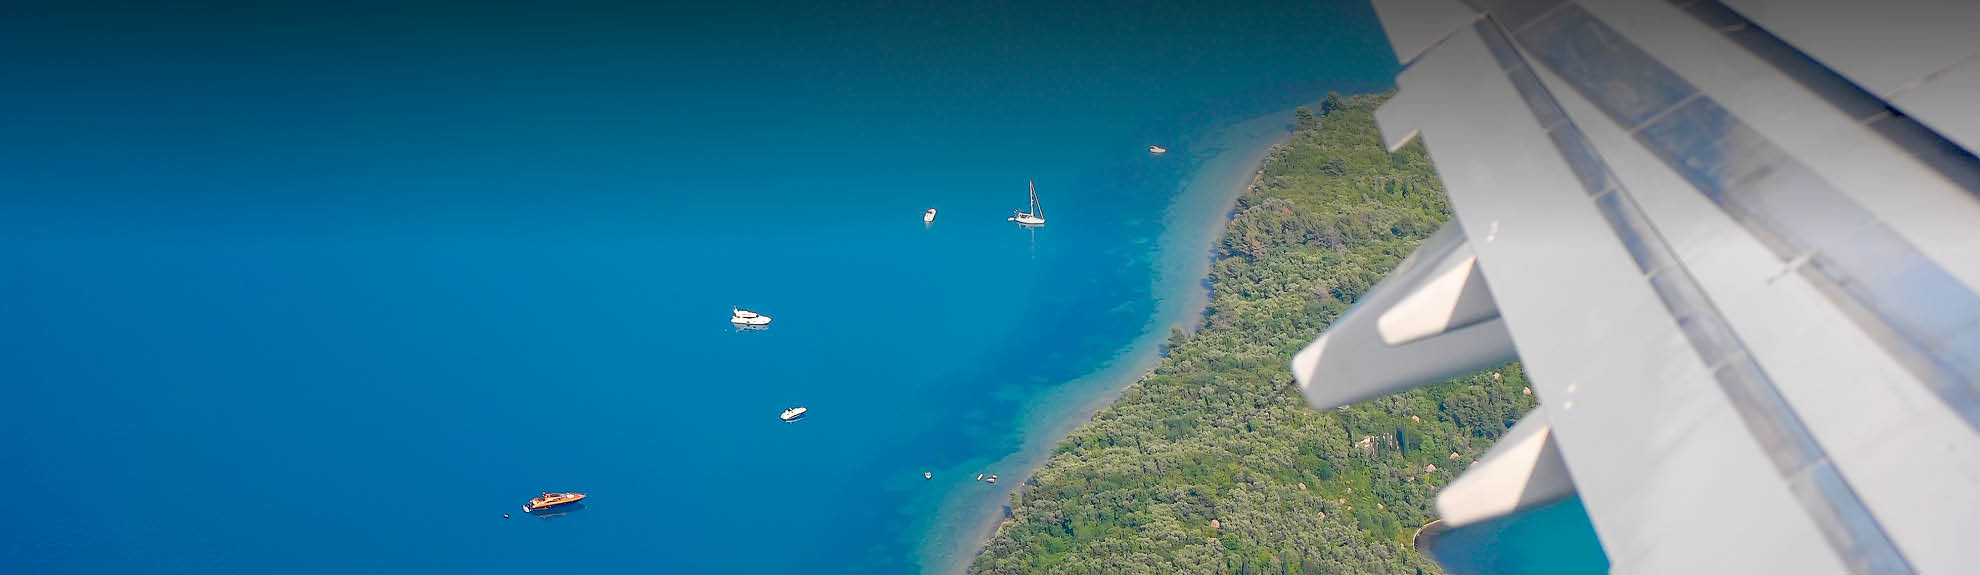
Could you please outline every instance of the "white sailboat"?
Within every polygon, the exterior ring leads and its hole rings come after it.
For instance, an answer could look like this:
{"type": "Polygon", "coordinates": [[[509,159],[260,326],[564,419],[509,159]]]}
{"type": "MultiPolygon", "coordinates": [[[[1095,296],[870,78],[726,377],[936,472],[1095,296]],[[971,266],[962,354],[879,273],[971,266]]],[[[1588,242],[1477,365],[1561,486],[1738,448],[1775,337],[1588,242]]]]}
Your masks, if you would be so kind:
{"type": "Polygon", "coordinates": [[[1035,183],[1028,181],[1030,192],[1028,211],[1017,211],[1008,220],[1027,226],[1042,226],[1047,222],[1042,213],[1042,208],[1035,190],[1035,183]]]}

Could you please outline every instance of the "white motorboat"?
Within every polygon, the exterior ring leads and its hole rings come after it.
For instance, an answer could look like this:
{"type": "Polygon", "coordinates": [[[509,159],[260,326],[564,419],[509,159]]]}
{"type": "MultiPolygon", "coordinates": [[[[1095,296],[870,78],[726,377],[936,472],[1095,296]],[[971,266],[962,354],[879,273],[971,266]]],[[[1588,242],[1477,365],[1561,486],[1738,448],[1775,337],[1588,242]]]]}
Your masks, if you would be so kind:
{"type": "Polygon", "coordinates": [[[925,212],[923,220],[927,223],[934,221],[936,217],[937,211],[935,208],[930,208],[925,212]]]}
{"type": "Polygon", "coordinates": [[[772,319],[770,316],[760,314],[738,308],[732,308],[732,324],[748,326],[760,326],[769,324],[772,319]]]}
{"type": "Polygon", "coordinates": [[[780,419],[785,422],[793,422],[801,418],[807,413],[808,409],[802,406],[788,408],[780,414],[780,419]]]}
{"type": "Polygon", "coordinates": [[[1038,199],[1035,188],[1035,183],[1029,182],[1030,192],[1028,211],[1016,211],[1013,216],[1006,219],[1026,226],[1040,226],[1045,224],[1046,220],[1042,214],[1042,206],[1038,199]]]}
{"type": "Polygon", "coordinates": [[[1151,145],[1147,148],[1151,154],[1158,155],[1164,154],[1168,151],[1166,148],[1156,145],[1151,145]]]}

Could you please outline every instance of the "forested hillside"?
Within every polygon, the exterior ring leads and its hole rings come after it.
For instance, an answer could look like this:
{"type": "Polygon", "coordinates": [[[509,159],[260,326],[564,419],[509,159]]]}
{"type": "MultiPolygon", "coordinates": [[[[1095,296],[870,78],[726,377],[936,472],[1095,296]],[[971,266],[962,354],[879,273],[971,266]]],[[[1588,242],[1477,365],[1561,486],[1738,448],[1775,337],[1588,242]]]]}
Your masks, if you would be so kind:
{"type": "Polygon", "coordinates": [[[1445,195],[1420,144],[1389,155],[1381,145],[1372,112],[1385,96],[1330,97],[1317,115],[1303,108],[1295,113],[1295,136],[1270,154],[1256,183],[1241,196],[1212,268],[1212,297],[1205,326],[1194,334],[1173,333],[1162,365],[1066,439],[1012,503],[1011,513],[970,569],[974,573],[1172,574],[1177,573],[1438,573],[1436,564],[1408,548],[1413,530],[1433,519],[1433,496],[1534,404],[1519,366],[1513,364],[1341,410],[1315,411],[1299,398],[1287,367],[1291,354],[1314,338],[1449,216],[1445,195]]]}

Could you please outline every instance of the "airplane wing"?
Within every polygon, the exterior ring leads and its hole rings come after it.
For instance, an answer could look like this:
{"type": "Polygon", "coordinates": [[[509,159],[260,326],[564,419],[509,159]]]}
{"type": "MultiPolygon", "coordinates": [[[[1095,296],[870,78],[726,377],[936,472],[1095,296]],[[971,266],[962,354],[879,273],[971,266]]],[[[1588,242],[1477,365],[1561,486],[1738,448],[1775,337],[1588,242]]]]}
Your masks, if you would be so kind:
{"type": "Polygon", "coordinates": [[[1447,188],[1455,218],[1293,362],[1292,369],[1308,402],[1323,410],[1519,358],[1541,404],[1437,498],[1443,521],[1462,526],[1578,493],[1615,571],[1629,573],[1948,573],[1973,571],[1970,544],[1980,540],[1980,159],[1980,1],[1698,0],[1375,0],[1377,12],[1405,69],[1377,119],[1392,150],[1420,137],[1447,188]]]}

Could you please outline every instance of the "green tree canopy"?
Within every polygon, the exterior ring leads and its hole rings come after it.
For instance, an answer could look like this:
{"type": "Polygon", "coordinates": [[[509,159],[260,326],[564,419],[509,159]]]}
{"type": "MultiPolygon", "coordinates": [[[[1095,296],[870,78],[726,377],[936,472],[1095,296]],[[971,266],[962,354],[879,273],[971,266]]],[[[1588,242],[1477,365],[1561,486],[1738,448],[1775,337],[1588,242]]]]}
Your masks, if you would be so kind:
{"type": "Polygon", "coordinates": [[[1317,130],[1319,126],[1318,120],[1311,110],[1304,106],[1301,106],[1295,109],[1295,130],[1303,132],[1317,130]]]}

